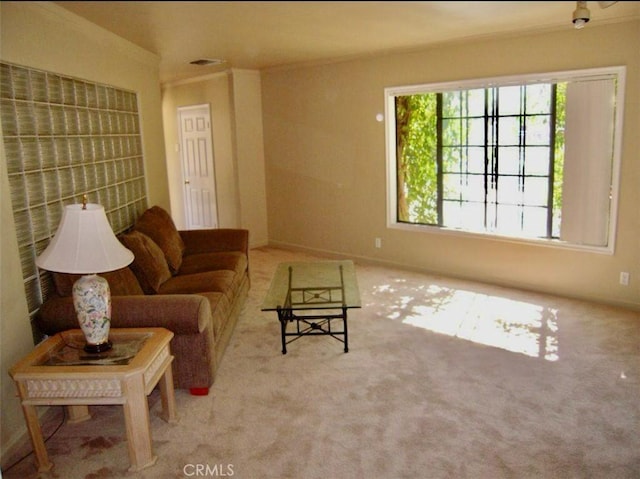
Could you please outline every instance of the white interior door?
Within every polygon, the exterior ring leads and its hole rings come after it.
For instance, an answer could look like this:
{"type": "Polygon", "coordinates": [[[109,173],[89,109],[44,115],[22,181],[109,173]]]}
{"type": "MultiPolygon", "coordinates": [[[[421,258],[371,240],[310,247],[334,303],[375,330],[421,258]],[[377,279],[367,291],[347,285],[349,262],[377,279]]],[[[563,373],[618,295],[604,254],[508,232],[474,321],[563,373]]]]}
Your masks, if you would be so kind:
{"type": "Polygon", "coordinates": [[[178,108],[181,159],[183,168],[184,194],[186,221],[186,229],[218,228],[218,221],[212,135],[209,105],[198,105],[198,106],[178,108]]]}

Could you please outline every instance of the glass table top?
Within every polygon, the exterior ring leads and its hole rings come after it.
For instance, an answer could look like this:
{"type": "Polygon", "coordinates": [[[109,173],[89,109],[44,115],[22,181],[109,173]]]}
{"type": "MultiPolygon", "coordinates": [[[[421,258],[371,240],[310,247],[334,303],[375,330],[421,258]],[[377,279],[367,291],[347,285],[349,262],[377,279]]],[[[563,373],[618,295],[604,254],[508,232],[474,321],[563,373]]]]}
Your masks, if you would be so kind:
{"type": "Polygon", "coordinates": [[[51,350],[45,359],[43,366],[75,366],[86,365],[90,366],[107,365],[128,365],[129,363],[141,349],[150,334],[140,334],[133,337],[120,337],[111,335],[112,349],[99,353],[86,353],[84,350],[84,338],[66,335],[62,347],[51,350]]]}
{"type": "Polygon", "coordinates": [[[271,282],[270,288],[262,304],[262,311],[271,311],[279,309],[293,309],[297,310],[310,309],[360,308],[361,303],[357,279],[354,264],[349,259],[340,261],[292,262],[280,263],[277,267],[271,282]]]}

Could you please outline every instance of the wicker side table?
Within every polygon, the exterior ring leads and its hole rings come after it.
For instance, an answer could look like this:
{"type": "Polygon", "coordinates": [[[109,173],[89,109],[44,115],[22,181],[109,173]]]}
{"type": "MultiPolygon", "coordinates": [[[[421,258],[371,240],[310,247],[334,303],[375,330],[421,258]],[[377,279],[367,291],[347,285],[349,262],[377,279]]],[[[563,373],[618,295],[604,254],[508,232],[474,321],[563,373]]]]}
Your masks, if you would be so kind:
{"type": "Polygon", "coordinates": [[[130,461],[130,471],[136,471],[153,465],[157,459],[152,450],[147,397],[158,384],[160,388],[163,419],[170,423],[177,420],[171,364],[173,360],[169,345],[173,333],[163,328],[124,328],[111,330],[110,339],[115,347],[109,352],[89,355],[83,351],[84,337],[80,330],[66,331],[51,337],[41,343],[28,355],[11,368],[9,372],[17,386],[37,463],[38,471],[45,472],[53,467],[46,450],[36,410],[36,406],[53,405],[67,405],[70,420],[76,422],[90,418],[88,405],[118,404],[123,406],[130,461]]]}

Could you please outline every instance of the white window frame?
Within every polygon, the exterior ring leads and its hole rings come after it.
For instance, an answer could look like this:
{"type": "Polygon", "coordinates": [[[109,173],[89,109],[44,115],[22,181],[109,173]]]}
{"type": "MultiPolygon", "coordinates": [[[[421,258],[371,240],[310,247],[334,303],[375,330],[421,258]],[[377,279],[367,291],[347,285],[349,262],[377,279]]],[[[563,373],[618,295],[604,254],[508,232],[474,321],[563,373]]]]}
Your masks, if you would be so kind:
{"type": "Polygon", "coordinates": [[[387,228],[431,234],[441,234],[528,244],[612,255],[615,251],[620,174],[626,69],[625,65],[599,68],[484,78],[458,81],[389,87],[384,89],[386,158],[387,192],[387,228]],[[396,96],[457,90],[466,90],[499,86],[503,86],[604,77],[616,74],[618,83],[616,94],[616,103],[613,145],[611,186],[611,201],[609,215],[608,242],[603,246],[596,246],[571,243],[555,239],[531,238],[504,236],[499,234],[467,231],[445,227],[404,223],[397,220],[397,178],[395,100],[396,96]]]}

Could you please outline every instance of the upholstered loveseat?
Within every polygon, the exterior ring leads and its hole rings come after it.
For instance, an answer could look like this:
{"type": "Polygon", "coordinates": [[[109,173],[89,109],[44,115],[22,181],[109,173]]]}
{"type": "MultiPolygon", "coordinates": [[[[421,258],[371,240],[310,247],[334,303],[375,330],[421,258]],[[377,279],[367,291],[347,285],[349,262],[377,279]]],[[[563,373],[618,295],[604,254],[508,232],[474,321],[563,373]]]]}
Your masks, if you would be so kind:
{"type": "MultiPolygon", "coordinates": [[[[175,388],[190,389],[193,394],[206,394],[213,381],[249,290],[248,231],[243,229],[231,229],[177,230],[171,216],[163,209],[155,205],[143,213],[130,230],[119,236],[120,241],[134,253],[135,260],[127,267],[117,271],[101,274],[109,282],[112,298],[112,328],[137,327],[164,327],[175,333],[170,346],[174,357],[173,368],[175,388]]],[[[44,334],[51,335],[61,331],[79,328],[71,294],[72,286],[79,275],[53,273],[55,290],[41,307],[35,319],[36,325],[44,334]]]]}

